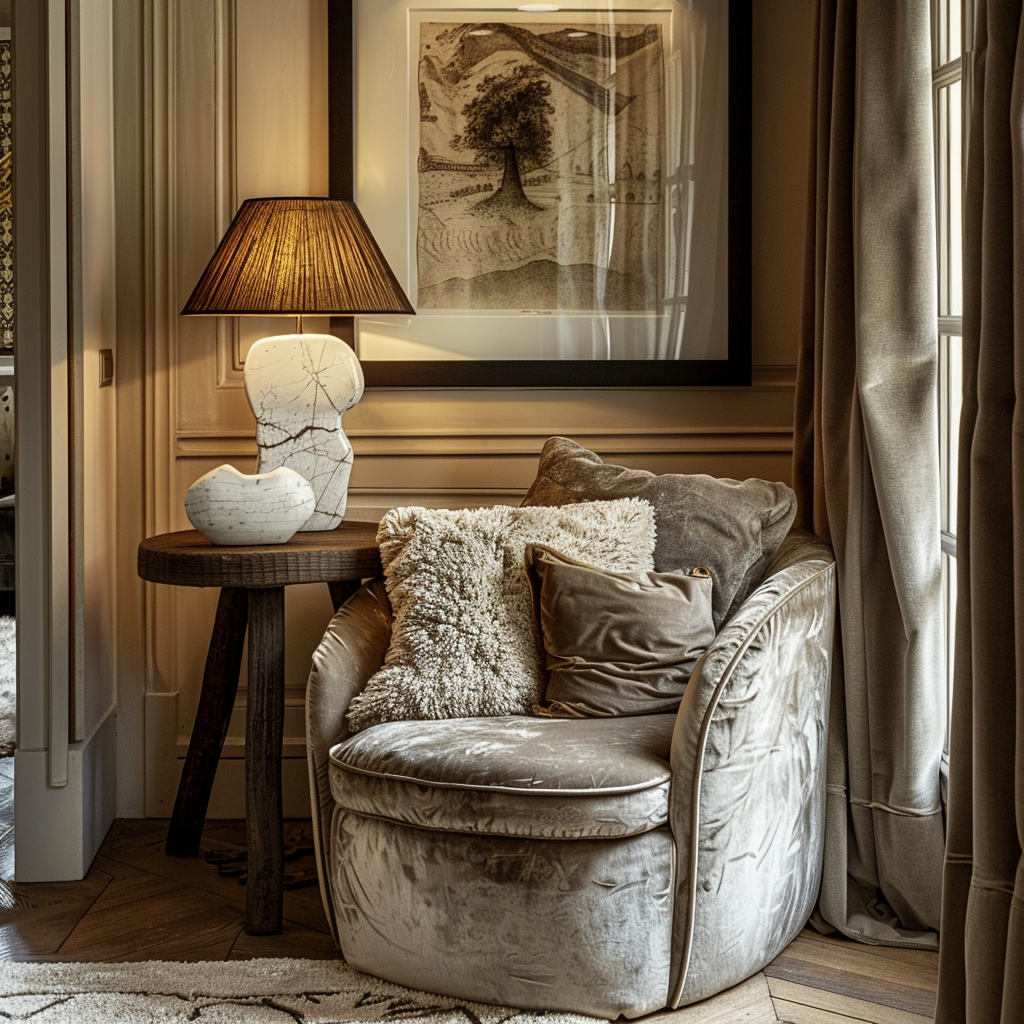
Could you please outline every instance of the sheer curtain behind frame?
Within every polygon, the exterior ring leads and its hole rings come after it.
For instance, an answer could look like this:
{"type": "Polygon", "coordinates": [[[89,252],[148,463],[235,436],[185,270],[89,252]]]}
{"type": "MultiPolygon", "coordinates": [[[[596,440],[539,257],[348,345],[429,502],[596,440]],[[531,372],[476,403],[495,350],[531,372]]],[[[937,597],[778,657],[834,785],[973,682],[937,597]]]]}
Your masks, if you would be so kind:
{"type": "Polygon", "coordinates": [[[817,99],[804,312],[797,384],[794,465],[800,524],[832,542],[838,561],[841,649],[836,652],[830,725],[825,861],[819,912],[830,925],[862,941],[935,947],[944,841],[939,772],[946,723],[943,686],[936,377],[937,341],[929,0],[819,0],[817,99]]]}
{"type": "Polygon", "coordinates": [[[963,394],[960,429],[957,525],[958,598],[950,761],[949,833],[944,874],[937,1023],[942,1024],[1016,1024],[1024,1020],[1024,565],[1024,408],[1016,399],[1024,394],[1024,29],[1021,0],[974,0],[973,49],[965,74],[971,105],[964,213],[963,394]]]}

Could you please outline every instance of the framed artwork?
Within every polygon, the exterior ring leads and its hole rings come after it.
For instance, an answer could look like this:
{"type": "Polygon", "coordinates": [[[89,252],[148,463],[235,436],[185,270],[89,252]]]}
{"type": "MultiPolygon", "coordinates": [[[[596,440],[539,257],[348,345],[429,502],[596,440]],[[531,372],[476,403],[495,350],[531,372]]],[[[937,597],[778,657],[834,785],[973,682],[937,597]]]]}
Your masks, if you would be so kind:
{"type": "Polygon", "coordinates": [[[750,384],[750,6],[725,0],[615,0],[554,5],[417,0],[329,0],[331,193],[356,201],[418,315],[356,318],[354,342],[369,386],[622,386],[750,384]]]}

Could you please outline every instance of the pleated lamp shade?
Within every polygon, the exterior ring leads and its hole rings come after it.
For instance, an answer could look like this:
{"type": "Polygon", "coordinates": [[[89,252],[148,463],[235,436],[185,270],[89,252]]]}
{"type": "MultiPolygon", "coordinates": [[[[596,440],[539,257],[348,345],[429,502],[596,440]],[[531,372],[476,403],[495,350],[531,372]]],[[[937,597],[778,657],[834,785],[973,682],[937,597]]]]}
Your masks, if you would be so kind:
{"type": "Polygon", "coordinates": [[[413,313],[412,307],[354,203],[340,198],[254,198],[244,201],[184,307],[182,315],[338,315],[413,313]]]}

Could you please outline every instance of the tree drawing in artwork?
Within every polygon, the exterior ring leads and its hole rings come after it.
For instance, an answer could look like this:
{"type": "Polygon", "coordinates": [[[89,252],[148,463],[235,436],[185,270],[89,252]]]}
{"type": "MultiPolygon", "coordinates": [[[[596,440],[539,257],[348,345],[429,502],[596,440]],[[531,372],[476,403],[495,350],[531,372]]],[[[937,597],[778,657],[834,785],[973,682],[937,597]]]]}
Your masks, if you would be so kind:
{"type": "Polygon", "coordinates": [[[500,185],[492,195],[476,204],[477,209],[490,209],[501,212],[541,208],[529,200],[522,186],[522,174],[543,165],[550,158],[552,130],[548,119],[556,112],[549,102],[551,87],[535,67],[519,65],[506,75],[487,75],[476,86],[477,95],[462,110],[465,121],[464,132],[453,139],[454,148],[472,150],[489,160],[502,162],[503,168],[500,185]]]}
{"type": "Polygon", "coordinates": [[[512,23],[422,22],[414,98],[419,109],[417,257],[417,307],[424,310],[569,311],[658,311],[664,240],[664,61],[662,25],[649,15],[645,22],[585,23],[523,20],[512,23]]]}

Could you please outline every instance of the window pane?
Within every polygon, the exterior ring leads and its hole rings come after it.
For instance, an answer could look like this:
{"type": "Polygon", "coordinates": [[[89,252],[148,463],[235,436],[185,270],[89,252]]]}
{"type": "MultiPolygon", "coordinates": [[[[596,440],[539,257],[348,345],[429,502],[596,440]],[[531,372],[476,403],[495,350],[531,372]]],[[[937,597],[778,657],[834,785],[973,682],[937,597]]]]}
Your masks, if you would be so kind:
{"type": "Polygon", "coordinates": [[[948,484],[946,491],[948,531],[955,536],[957,532],[956,515],[958,489],[957,485],[958,477],[959,426],[962,401],[962,337],[953,336],[948,339],[949,354],[948,393],[949,414],[948,435],[948,484]]]}
{"type": "Polygon", "coordinates": [[[939,301],[939,315],[962,316],[962,131],[961,122],[962,84],[958,81],[937,90],[936,177],[939,301]]]}
{"type": "Polygon", "coordinates": [[[949,725],[952,709],[955,624],[957,595],[956,576],[956,559],[946,554],[942,554],[944,630],[946,673],[945,684],[947,711],[947,724],[945,750],[949,750],[949,725]]]}
{"type": "MultiPolygon", "coordinates": [[[[962,337],[942,334],[939,339],[939,433],[942,529],[956,538],[956,517],[959,425],[962,400],[962,337]]],[[[956,581],[956,558],[945,551],[941,554],[945,655],[945,683],[947,707],[947,724],[952,706],[955,621],[957,596],[956,581]]],[[[945,751],[948,752],[948,724],[945,751]]]]}
{"type": "Polygon", "coordinates": [[[949,61],[961,56],[961,0],[943,0],[946,8],[947,32],[947,50],[945,61],[949,61]]]}
{"type": "Polygon", "coordinates": [[[937,45],[936,62],[939,67],[961,56],[961,17],[962,5],[961,0],[934,0],[933,11],[937,14],[936,39],[937,45]]]}
{"type": "Polygon", "coordinates": [[[941,503],[941,529],[956,536],[956,517],[959,421],[962,398],[962,340],[959,336],[941,335],[939,341],[939,435],[941,503]]]}
{"type": "Polygon", "coordinates": [[[949,229],[950,213],[949,174],[950,166],[949,153],[950,149],[949,128],[950,88],[945,86],[938,89],[935,97],[936,107],[936,209],[937,222],[939,310],[939,315],[949,315],[950,296],[949,291],[949,229]]]}
{"type": "Polygon", "coordinates": [[[949,86],[949,125],[948,129],[949,147],[949,161],[948,180],[949,184],[948,261],[947,271],[949,294],[949,304],[948,315],[962,316],[962,163],[963,159],[962,136],[962,85],[959,81],[949,86]]]}
{"type": "Polygon", "coordinates": [[[949,335],[940,335],[939,340],[938,398],[939,416],[938,428],[940,483],[941,498],[940,503],[941,527],[943,531],[950,532],[949,503],[948,499],[950,478],[949,449],[949,424],[950,418],[949,397],[949,335]]]}

